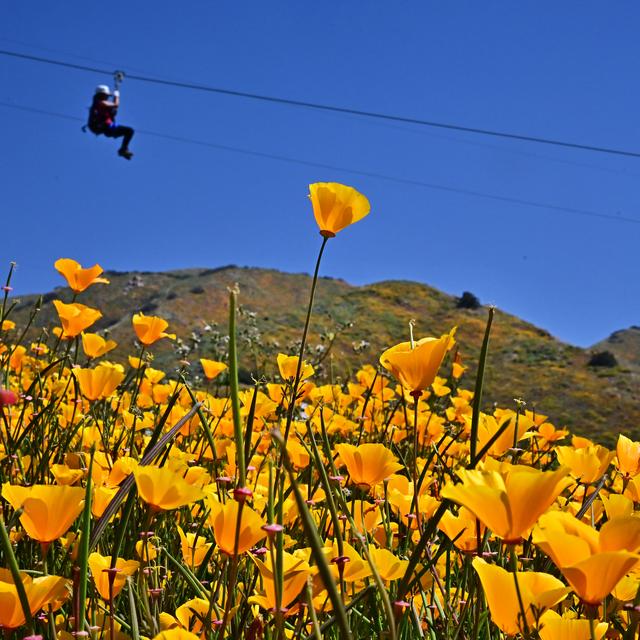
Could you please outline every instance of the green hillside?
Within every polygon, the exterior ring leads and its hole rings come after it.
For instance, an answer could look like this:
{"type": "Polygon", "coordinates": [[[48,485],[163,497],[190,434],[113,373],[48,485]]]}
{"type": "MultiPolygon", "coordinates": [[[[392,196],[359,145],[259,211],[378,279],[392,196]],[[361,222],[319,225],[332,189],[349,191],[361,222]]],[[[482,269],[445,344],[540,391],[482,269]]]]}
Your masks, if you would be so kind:
{"type": "MultiPolygon", "coordinates": [[[[179,339],[175,344],[153,347],[158,365],[170,369],[179,360],[189,360],[194,375],[199,374],[198,357],[224,357],[228,287],[239,285],[241,302],[242,364],[246,378],[272,372],[277,351],[293,353],[302,328],[311,281],[309,275],[284,273],[273,270],[230,266],[218,269],[194,269],[160,273],[136,272],[108,272],[110,286],[96,285],[80,295],[79,302],[99,308],[104,315],[97,325],[120,344],[112,359],[123,359],[135,349],[130,317],[137,311],[166,318],[179,339]]],[[[560,342],[546,331],[498,309],[494,322],[486,382],[485,400],[512,407],[514,398],[523,398],[529,407],[549,415],[558,426],[565,425],[580,433],[609,440],[618,432],[640,434],[640,402],[637,389],[640,372],[640,360],[619,357],[619,365],[612,368],[587,366],[592,352],[560,342]]],[[[353,286],[339,279],[323,278],[319,281],[308,356],[319,364],[320,375],[338,380],[363,363],[375,364],[383,349],[407,338],[409,321],[415,320],[416,337],[439,334],[456,325],[460,352],[469,369],[465,384],[471,387],[487,317],[487,308],[457,309],[457,298],[420,283],[404,281],[387,281],[365,286],[353,286]]],[[[54,323],[56,317],[52,299],[70,300],[70,290],[61,288],[43,296],[43,304],[34,321],[34,330],[54,323]]],[[[15,319],[25,322],[38,296],[26,296],[19,301],[15,319]]]]}

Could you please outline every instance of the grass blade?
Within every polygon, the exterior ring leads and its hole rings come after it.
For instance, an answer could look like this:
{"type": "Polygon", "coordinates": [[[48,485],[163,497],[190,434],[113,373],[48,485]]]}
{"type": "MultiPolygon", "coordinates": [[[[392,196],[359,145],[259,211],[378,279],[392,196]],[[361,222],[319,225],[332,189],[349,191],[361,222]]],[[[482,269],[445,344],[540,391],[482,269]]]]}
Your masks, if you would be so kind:
{"type": "Polygon", "coordinates": [[[328,563],[323,552],[323,544],[316,526],[304,498],[301,493],[291,466],[284,439],[281,433],[277,430],[272,432],[272,436],[281,448],[281,454],[284,468],[289,477],[292,489],[301,519],[312,551],[312,555],[318,567],[319,573],[331,601],[335,613],[335,617],[343,640],[351,640],[352,637],[344,605],[328,563]]]}
{"type": "Polygon", "coordinates": [[[489,313],[480,355],[473,400],[473,409],[470,439],[470,460],[476,460],[479,421],[482,399],[484,376],[488,351],[491,328],[495,311],[495,307],[489,307],[489,313]]]}

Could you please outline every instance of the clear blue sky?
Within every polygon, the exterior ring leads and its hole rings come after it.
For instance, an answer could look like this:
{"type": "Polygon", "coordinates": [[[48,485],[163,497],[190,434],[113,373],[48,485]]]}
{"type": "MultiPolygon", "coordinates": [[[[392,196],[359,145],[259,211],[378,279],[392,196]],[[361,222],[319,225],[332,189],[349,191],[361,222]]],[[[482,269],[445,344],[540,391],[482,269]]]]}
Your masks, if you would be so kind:
{"type": "MultiPolygon", "coordinates": [[[[79,123],[2,107],[0,266],[16,259],[19,266],[14,283],[17,293],[44,291],[62,282],[51,264],[61,255],[119,270],[155,270],[235,264],[311,272],[320,239],[306,198],[308,182],[337,180],[357,187],[372,201],[372,215],[331,242],[321,272],[358,284],[393,278],[423,281],[456,295],[465,289],[578,345],[590,345],[615,330],[640,323],[638,248],[640,225],[525,206],[350,173],[141,135],[135,137],[131,163],[116,156],[117,142],[80,133],[79,123]]],[[[379,2],[127,2],[91,3],[4,2],[0,10],[0,47],[73,62],[254,92],[604,146],[640,150],[638,73],[640,4],[633,2],[379,2]]],[[[461,189],[640,219],[640,159],[614,157],[352,117],[129,81],[124,83],[120,122],[139,128],[210,143],[461,189]]],[[[109,79],[104,76],[0,57],[0,101],[83,117],[95,85],[109,79]]]]}

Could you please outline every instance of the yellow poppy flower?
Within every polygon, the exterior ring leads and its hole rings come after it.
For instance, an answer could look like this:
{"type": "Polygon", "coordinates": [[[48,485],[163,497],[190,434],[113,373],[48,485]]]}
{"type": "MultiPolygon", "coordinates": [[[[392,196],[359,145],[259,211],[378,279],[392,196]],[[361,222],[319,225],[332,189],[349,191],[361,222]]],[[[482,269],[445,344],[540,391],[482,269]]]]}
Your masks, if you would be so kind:
{"type": "Polygon", "coordinates": [[[408,565],[409,560],[402,560],[388,550],[383,548],[379,549],[371,547],[369,550],[369,555],[379,574],[382,579],[387,582],[399,579],[403,576],[408,565]]]}
{"type": "Polygon", "coordinates": [[[49,467],[50,471],[55,478],[55,482],[59,485],[72,485],[84,478],[84,471],[80,469],[73,469],[65,464],[54,464],[49,467]]]}
{"type": "Polygon", "coordinates": [[[138,467],[138,461],[129,456],[122,456],[114,463],[109,473],[106,483],[109,487],[114,487],[118,485],[138,467]]]}
{"type": "Polygon", "coordinates": [[[62,258],[53,263],[56,270],[63,275],[71,289],[78,293],[83,291],[93,284],[98,283],[110,284],[108,279],[99,276],[103,273],[103,269],[97,264],[89,268],[82,268],[78,262],[72,259],[62,258]]]}
{"type": "MultiPolygon", "coordinates": [[[[311,568],[305,558],[283,551],[283,579],[281,599],[281,607],[286,608],[297,598],[307,581],[308,577],[311,573],[311,568]]],[[[274,573],[270,555],[268,552],[264,562],[254,557],[253,559],[257,566],[262,578],[262,593],[249,598],[250,604],[257,604],[267,610],[275,610],[277,606],[274,573]]]]}
{"type": "Polygon", "coordinates": [[[203,498],[204,494],[201,488],[187,482],[182,475],[166,466],[160,467],[150,466],[138,466],[133,472],[140,498],[155,510],[171,510],[197,501],[203,498]]]}
{"type": "Polygon", "coordinates": [[[419,397],[423,391],[432,385],[446,353],[454,344],[454,336],[455,328],[450,333],[442,335],[439,339],[430,337],[424,338],[413,343],[409,342],[404,342],[388,349],[380,356],[380,363],[393,374],[412,395],[419,397]]]}
{"type": "Polygon", "coordinates": [[[592,638],[590,627],[590,621],[587,619],[579,619],[562,617],[554,611],[548,610],[540,617],[539,634],[541,640],[602,640],[608,629],[608,623],[604,622],[599,622],[595,624],[595,637],[592,638]]]}
{"type": "Polygon", "coordinates": [[[346,466],[352,482],[365,491],[369,490],[399,470],[403,468],[392,452],[383,445],[378,443],[367,443],[357,446],[343,443],[335,446],[335,451],[339,454],[341,463],[346,466]]]}
{"type": "Polygon", "coordinates": [[[92,333],[82,333],[82,344],[85,355],[89,358],[97,358],[102,356],[117,347],[117,343],[112,340],[106,340],[98,334],[92,333]]]}
{"type": "MultiPolygon", "coordinates": [[[[480,413],[478,428],[478,436],[477,447],[478,451],[483,450],[485,446],[504,425],[508,420],[508,425],[504,429],[488,450],[487,454],[494,457],[499,457],[506,451],[514,446],[514,442],[517,442],[525,436],[529,425],[522,415],[518,420],[513,413],[495,417],[484,413],[480,413]]],[[[463,416],[470,432],[472,416],[463,416]]]]}
{"type": "Polygon", "coordinates": [[[76,337],[102,317],[102,313],[99,310],[77,303],[66,304],[59,300],[54,300],[53,303],[56,309],[62,325],[62,338],[69,338],[76,337]]]}
{"type": "Polygon", "coordinates": [[[365,217],[370,211],[370,204],[367,198],[352,187],[337,183],[315,183],[309,185],[309,197],[312,203],[314,215],[322,236],[327,237],[334,237],[337,232],[365,217]]]}
{"type": "Polygon", "coordinates": [[[92,515],[96,518],[100,518],[117,492],[117,488],[110,488],[105,486],[101,486],[94,489],[91,507],[92,515]]]}
{"type": "MultiPolygon", "coordinates": [[[[522,632],[524,627],[521,610],[513,574],[498,566],[488,564],[482,559],[476,556],[472,563],[480,578],[490,611],[492,620],[505,634],[512,635],[522,632]]],[[[525,572],[516,572],[517,579],[528,628],[533,626],[536,618],[543,611],[555,605],[564,599],[570,591],[561,581],[550,574],[529,571],[525,572]]]]}
{"type": "Polygon", "coordinates": [[[175,334],[166,333],[165,330],[168,326],[168,322],[157,316],[146,316],[142,313],[138,313],[133,316],[132,321],[135,333],[142,344],[148,346],[163,338],[175,339],[175,334]]]}
{"type": "Polygon", "coordinates": [[[371,566],[360,555],[353,546],[345,541],[343,544],[343,556],[340,556],[337,541],[334,541],[331,546],[324,547],[323,551],[330,565],[331,570],[336,580],[340,579],[340,574],[342,571],[342,579],[346,582],[358,582],[372,575],[371,566]]]}
{"type": "Polygon", "coordinates": [[[637,552],[640,548],[640,519],[630,516],[616,518],[607,522],[597,531],[568,513],[557,511],[552,511],[542,516],[533,533],[533,542],[543,550],[553,561],[568,581],[577,595],[588,604],[597,605],[611,592],[622,578],[638,564],[640,557],[637,552]]]}
{"type": "Polygon", "coordinates": [[[178,531],[181,542],[181,549],[184,562],[191,568],[200,566],[204,560],[212,544],[207,542],[206,538],[201,535],[196,536],[194,533],[184,533],[183,529],[178,526],[178,531]]]}
{"type": "Polygon", "coordinates": [[[622,516],[629,516],[633,514],[634,508],[633,502],[628,496],[613,493],[607,496],[602,494],[601,498],[605,510],[608,521],[622,516]]]}
{"type": "Polygon", "coordinates": [[[230,556],[235,555],[236,551],[235,541],[239,517],[240,521],[237,551],[238,555],[247,551],[266,536],[262,528],[265,522],[258,513],[244,503],[240,514],[240,504],[234,500],[228,500],[224,505],[214,500],[209,500],[210,511],[209,522],[213,529],[215,539],[219,549],[224,553],[230,556]]]}
{"type": "Polygon", "coordinates": [[[458,361],[454,361],[452,365],[452,377],[457,380],[462,377],[467,367],[463,365],[458,361]]]}
{"type": "MultiPolygon", "coordinates": [[[[33,578],[25,574],[21,574],[22,583],[26,593],[31,614],[35,615],[39,610],[48,605],[65,599],[67,594],[66,586],[68,581],[61,577],[51,575],[33,578]]],[[[25,624],[25,619],[15,584],[11,572],[3,567],[0,571],[0,627],[7,630],[15,629],[25,624]]]]}
{"type": "MultiPolygon", "coordinates": [[[[89,554],[88,562],[94,581],[97,590],[103,600],[109,601],[110,590],[109,586],[110,578],[111,556],[103,556],[96,552],[89,554]]],[[[112,594],[114,598],[118,595],[125,585],[127,577],[133,575],[139,567],[140,562],[132,560],[126,560],[122,558],[117,558],[113,578],[112,594]]]]}
{"type": "Polygon", "coordinates": [[[616,450],[617,462],[617,467],[622,474],[627,478],[637,476],[640,472],[640,442],[635,442],[620,433],[618,438],[616,450]]]}
{"type": "Polygon", "coordinates": [[[569,431],[560,429],[556,429],[554,425],[548,422],[544,422],[538,426],[538,437],[541,441],[542,446],[553,443],[566,437],[569,433],[569,431]]]}
{"type": "Polygon", "coordinates": [[[228,368],[226,364],[222,362],[201,358],[200,360],[205,376],[209,381],[215,378],[226,369],[228,368]]]}
{"type": "Polygon", "coordinates": [[[494,533],[508,543],[517,543],[571,482],[565,468],[544,472],[531,467],[520,465],[507,466],[501,471],[477,470],[464,470],[459,472],[461,484],[448,484],[443,489],[441,495],[466,507],[494,533]]]}
{"type": "Polygon", "coordinates": [[[192,633],[183,628],[179,627],[172,628],[162,631],[153,638],[153,640],[200,640],[199,636],[192,633]]]}
{"type": "Polygon", "coordinates": [[[439,529],[452,541],[456,547],[465,552],[472,552],[477,549],[478,537],[482,540],[483,535],[486,528],[483,523],[479,521],[471,511],[465,507],[460,507],[457,517],[450,511],[445,512],[438,525],[439,529]]]}
{"type": "Polygon", "coordinates": [[[12,371],[20,371],[22,367],[27,351],[26,347],[19,345],[13,350],[10,356],[9,361],[9,366],[12,371]]]}
{"type": "Polygon", "coordinates": [[[22,509],[20,521],[28,535],[32,538],[45,543],[54,541],[66,533],[83,509],[85,492],[83,488],[66,485],[34,485],[26,487],[4,483],[2,487],[2,497],[8,501],[15,510],[22,509]]]}
{"type": "Polygon", "coordinates": [[[73,374],[77,378],[82,394],[89,400],[96,400],[106,398],[110,396],[124,379],[125,375],[121,367],[103,363],[92,369],[75,368],[73,374]]]}
{"type": "Polygon", "coordinates": [[[177,619],[182,626],[180,629],[181,633],[176,633],[178,629],[172,629],[161,634],[155,638],[162,638],[166,640],[190,640],[190,638],[204,638],[204,622],[210,622],[212,611],[211,603],[207,600],[200,598],[194,598],[186,602],[176,609],[175,614],[177,619]],[[202,634],[195,637],[195,633],[202,634]]]}
{"type": "Polygon", "coordinates": [[[577,448],[574,446],[560,446],[555,449],[557,458],[560,464],[569,468],[572,476],[577,480],[586,484],[597,482],[602,476],[615,456],[615,452],[610,451],[601,445],[596,445],[577,448]]]}
{"type": "Polygon", "coordinates": [[[147,563],[157,558],[158,550],[154,544],[149,540],[145,538],[145,539],[137,541],[135,547],[136,554],[140,557],[142,561],[147,563]]]}
{"type": "MultiPolygon", "coordinates": [[[[277,357],[277,362],[281,378],[284,380],[294,381],[299,360],[298,356],[288,356],[280,352],[277,357]]],[[[314,369],[312,365],[303,360],[302,366],[301,367],[300,380],[305,380],[314,374],[314,369]]]]}
{"type": "Polygon", "coordinates": [[[130,356],[128,356],[128,361],[130,365],[133,369],[139,369],[144,363],[142,359],[138,357],[130,356]]]}

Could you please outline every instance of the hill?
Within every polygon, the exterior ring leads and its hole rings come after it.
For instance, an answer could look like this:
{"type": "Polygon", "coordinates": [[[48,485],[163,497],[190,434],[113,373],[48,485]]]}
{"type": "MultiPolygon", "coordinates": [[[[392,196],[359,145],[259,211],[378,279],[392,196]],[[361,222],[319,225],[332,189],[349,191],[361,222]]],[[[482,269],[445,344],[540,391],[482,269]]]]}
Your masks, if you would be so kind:
{"type": "Polygon", "coordinates": [[[613,354],[620,365],[637,371],[640,370],[640,326],[632,326],[627,329],[617,331],[613,333],[606,339],[596,344],[591,348],[594,353],[607,351],[613,354]]]}
{"type": "MultiPolygon", "coordinates": [[[[293,352],[301,333],[311,281],[309,275],[284,273],[273,270],[230,266],[216,269],[193,269],[159,273],[143,272],[107,272],[110,286],[95,285],[80,295],[79,301],[98,308],[105,314],[95,327],[107,331],[120,345],[114,359],[123,359],[135,349],[130,317],[136,311],[163,316],[180,339],[173,345],[153,346],[159,365],[168,369],[179,359],[188,359],[195,374],[198,357],[224,357],[228,288],[238,283],[242,308],[240,323],[242,356],[245,378],[272,372],[277,351],[293,352]]],[[[523,398],[528,406],[548,415],[557,426],[566,425],[578,433],[611,441],[617,432],[640,434],[640,401],[636,390],[640,376],[640,359],[623,357],[631,340],[639,354],[640,330],[635,328],[607,340],[605,350],[620,350],[619,365],[611,368],[587,366],[592,352],[558,341],[546,331],[497,309],[491,339],[484,400],[513,407],[513,398],[523,398]]],[[[375,364],[382,349],[407,339],[409,320],[415,320],[417,337],[440,334],[457,325],[460,352],[469,369],[464,383],[471,389],[487,316],[487,308],[457,308],[458,298],[421,283],[405,281],[388,281],[357,287],[338,279],[320,278],[310,336],[310,357],[319,362],[323,374],[335,380],[364,363],[375,364]]],[[[69,289],[59,288],[43,296],[42,307],[34,322],[35,329],[50,325],[57,319],[52,299],[71,300],[69,289]]],[[[15,319],[25,322],[38,297],[26,295],[18,302],[15,319]]]]}

